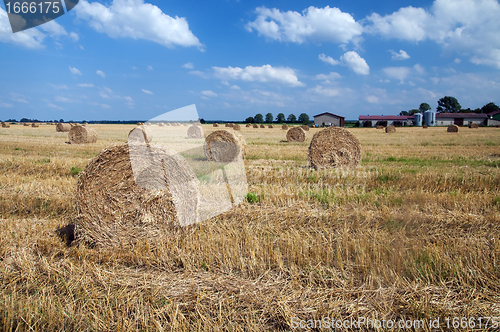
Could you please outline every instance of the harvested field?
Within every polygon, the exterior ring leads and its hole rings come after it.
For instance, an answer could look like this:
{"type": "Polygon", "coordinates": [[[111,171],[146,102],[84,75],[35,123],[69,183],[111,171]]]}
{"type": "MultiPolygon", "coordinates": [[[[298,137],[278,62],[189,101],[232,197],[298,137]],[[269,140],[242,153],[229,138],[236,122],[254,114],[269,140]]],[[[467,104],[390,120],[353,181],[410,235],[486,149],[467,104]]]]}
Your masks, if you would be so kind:
{"type": "MultiPolygon", "coordinates": [[[[76,145],[66,144],[67,138],[46,125],[35,130],[22,126],[15,126],[3,131],[0,147],[0,326],[7,331],[158,331],[258,331],[293,330],[292,317],[304,320],[330,317],[336,320],[348,320],[352,317],[392,320],[440,320],[443,331],[446,317],[500,317],[500,129],[487,127],[476,130],[461,130],[459,135],[448,134],[445,127],[399,127],[396,135],[384,135],[370,128],[349,128],[362,147],[360,164],[354,169],[314,169],[309,167],[308,152],[312,137],[323,128],[311,128],[304,143],[285,143],[282,131],[240,130],[247,144],[245,164],[249,193],[247,200],[234,209],[198,224],[181,228],[175,227],[166,235],[110,246],[108,239],[94,247],[80,240],[68,247],[53,231],[78,220],[75,199],[79,178],[89,177],[90,172],[80,172],[105,149],[123,146],[133,125],[91,125],[99,134],[98,143],[76,145]]],[[[146,218],[140,219],[146,225],[139,232],[155,231],[146,218]]],[[[119,212],[131,221],[136,210],[131,209],[119,212]]],[[[207,135],[218,129],[209,124],[202,127],[207,135]]],[[[103,184],[93,189],[114,192],[103,184]]],[[[108,231],[97,234],[99,238],[115,233],[108,231]]]]}

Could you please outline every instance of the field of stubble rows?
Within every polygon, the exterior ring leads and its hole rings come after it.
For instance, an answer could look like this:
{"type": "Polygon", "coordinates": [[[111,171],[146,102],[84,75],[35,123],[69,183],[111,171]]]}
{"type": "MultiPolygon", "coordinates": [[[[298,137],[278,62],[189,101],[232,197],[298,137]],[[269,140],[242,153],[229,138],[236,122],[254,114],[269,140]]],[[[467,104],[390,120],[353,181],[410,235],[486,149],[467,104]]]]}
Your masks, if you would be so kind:
{"type": "MultiPolygon", "coordinates": [[[[198,224],[177,230],[160,244],[141,243],[131,248],[89,248],[82,244],[67,247],[53,232],[74,219],[73,200],[79,171],[104,148],[126,142],[128,132],[135,126],[119,125],[94,125],[100,139],[94,145],[68,145],[67,133],[57,133],[50,124],[34,128],[14,125],[0,130],[0,324],[2,330],[59,331],[174,331],[218,330],[236,331],[291,330],[296,320],[365,318],[393,320],[464,317],[475,318],[500,315],[500,128],[460,129],[459,133],[447,133],[445,128],[399,128],[393,135],[374,129],[350,129],[362,143],[362,162],[355,171],[313,171],[307,167],[307,148],[316,129],[309,130],[305,143],[287,143],[282,129],[241,128],[249,148],[245,162],[250,192],[246,201],[233,210],[198,224]]],[[[204,126],[205,133],[212,131],[212,127],[204,126]]]]}

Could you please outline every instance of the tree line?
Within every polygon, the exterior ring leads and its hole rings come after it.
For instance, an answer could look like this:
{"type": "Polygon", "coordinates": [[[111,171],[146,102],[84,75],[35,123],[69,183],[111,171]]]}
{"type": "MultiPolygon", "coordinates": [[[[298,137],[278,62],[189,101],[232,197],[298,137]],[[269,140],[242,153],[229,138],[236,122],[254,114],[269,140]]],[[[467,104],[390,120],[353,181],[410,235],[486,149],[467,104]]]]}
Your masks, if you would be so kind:
{"type": "MultiPolygon", "coordinates": [[[[468,109],[463,109],[458,101],[455,97],[450,96],[446,96],[438,100],[436,110],[437,113],[485,113],[485,114],[500,110],[499,106],[492,102],[486,104],[480,108],[473,109],[467,108],[468,109]]],[[[416,113],[422,113],[432,109],[428,103],[421,103],[418,109],[412,109],[408,111],[403,111],[398,115],[405,115],[410,116],[416,113]]]]}
{"type": "Polygon", "coordinates": [[[275,120],[272,113],[267,113],[265,116],[265,120],[263,115],[259,113],[252,117],[246,118],[244,122],[249,123],[294,123],[309,124],[310,120],[309,116],[305,113],[301,113],[298,118],[294,114],[290,114],[286,118],[284,113],[279,113],[275,120]]]}

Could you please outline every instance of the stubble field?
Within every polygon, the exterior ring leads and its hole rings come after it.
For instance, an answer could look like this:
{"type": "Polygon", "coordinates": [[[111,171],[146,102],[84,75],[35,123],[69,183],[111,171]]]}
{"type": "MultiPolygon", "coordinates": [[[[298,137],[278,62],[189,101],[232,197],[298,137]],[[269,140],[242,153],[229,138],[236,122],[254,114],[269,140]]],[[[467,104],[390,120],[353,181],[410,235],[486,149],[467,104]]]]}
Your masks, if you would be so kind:
{"type": "MultiPolygon", "coordinates": [[[[211,331],[236,331],[291,330],[298,320],[331,319],[425,320],[441,318],[441,328],[445,329],[444,318],[500,317],[500,128],[460,129],[459,133],[447,133],[445,128],[399,128],[393,135],[374,129],[351,129],[362,145],[362,163],[356,170],[314,171],[307,167],[307,151],[312,135],[320,129],[310,129],[305,143],[286,143],[284,130],[241,128],[248,147],[245,163],[249,187],[248,200],[229,212],[195,225],[176,230],[169,237],[120,248],[90,248],[81,243],[68,247],[55,235],[54,230],[74,221],[73,201],[79,171],[104,148],[126,142],[128,132],[135,126],[119,125],[93,125],[100,139],[94,145],[69,145],[67,133],[56,133],[54,126],[46,125],[35,128],[14,125],[0,130],[0,326],[3,330],[58,331],[211,331]]],[[[212,126],[204,126],[205,135],[213,130],[212,126]]]]}

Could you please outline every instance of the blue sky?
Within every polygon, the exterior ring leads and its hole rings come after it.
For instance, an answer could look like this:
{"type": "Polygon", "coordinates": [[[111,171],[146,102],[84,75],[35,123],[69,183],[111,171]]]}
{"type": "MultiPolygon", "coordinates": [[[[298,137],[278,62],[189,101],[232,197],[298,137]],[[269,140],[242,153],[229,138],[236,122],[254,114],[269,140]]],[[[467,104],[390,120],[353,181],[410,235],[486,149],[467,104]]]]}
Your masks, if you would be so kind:
{"type": "Polygon", "coordinates": [[[497,0],[375,1],[247,1],[243,0],[177,1],[114,0],[110,1],[81,1],[72,11],[53,21],[13,35],[3,4],[0,4],[0,119],[21,118],[80,120],[118,120],[149,119],[171,110],[195,103],[200,117],[209,120],[241,120],[259,113],[310,114],[332,112],[354,120],[360,115],[392,114],[418,107],[424,101],[435,109],[438,99],[447,95],[456,97],[464,108],[478,108],[490,102],[500,103],[500,4],[497,0]]]}

